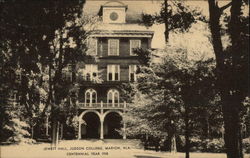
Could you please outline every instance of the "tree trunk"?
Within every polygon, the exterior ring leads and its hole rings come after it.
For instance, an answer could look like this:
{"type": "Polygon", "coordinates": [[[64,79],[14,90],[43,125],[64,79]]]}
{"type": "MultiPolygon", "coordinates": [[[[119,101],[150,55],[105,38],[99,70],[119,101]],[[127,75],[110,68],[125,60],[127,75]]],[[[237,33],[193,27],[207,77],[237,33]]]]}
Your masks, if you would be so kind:
{"type": "Polygon", "coordinates": [[[185,128],[185,155],[186,153],[185,158],[190,158],[190,150],[189,152],[190,146],[190,133],[189,129],[190,131],[189,124],[189,108],[186,104],[185,107],[186,105],[185,110],[184,116],[185,128]]]}
{"type": "Polygon", "coordinates": [[[239,142],[240,154],[240,158],[243,158],[244,157],[243,152],[243,146],[242,142],[243,144],[242,139],[242,131],[240,126],[239,135],[239,139],[238,137],[239,142]]]}
{"type": "Polygon", "coordinates": [[[225,132],[224,138],[227,155],[227,158],[240,158],[241,152],[240,146],[239,139],[241,139],[239,134],[240,130],[240,115],[239,117],[241,103],[242,101],[241,90],[238,89],[239,84],[238,83],[237,77],[243,74],[238,74],[238,72],[235,68],[236,63],[240,61],[239,56],[240,51],[239,48],[240,44],[238,43],[240,34],[239,29],[240,25],[238,20],[239,20],[241,1],[237,0],[232,0],[231,16],[231,20],[229,24],[229,29],[231,33],[232,52],[227,52],[223,51],[220,31],[221,31],[219,18],[220,19],[222,12],[221,8],[219,8],[215,0],[208,0],[209,6],[210,22],[209,22],[212,35],[212,42],[216,58],[216,62],[218,85],[220,90],[223,116],[225,132]],[[232,63],[228,63],[227,61],[230,61],[230,58],[225,58],[226,54],[232,53],[232,63]]]}
{"type": "Polygon", "coordinates": [[[176,138],[175,133],[174,133],[171,139],[171,153],[175,154],[177,152],[176,143],[176,138]]]}
{"type": "Polygon", "coordinates": [[[60,133],[61,133],[60,138],[61,141],[63,138],[63,124],[61,124],[60,133]]]}
{"type": "Polygon", "coordinates": [[[239,133],[239,127],[238,129],[239,121],[239,110],[237,107],[236,99],[235,101],[230,95],[225,95],[225,94],[221,97],[223,110],[223,115],[225,131],[225,137],[224,135],[225,144],[227,155],[228,158],[240,158],[239,133]]]}
{"type": "Polygon", "coordinates": [[[31,125],[31,138],[34,139],[34,127],[35,126],[31,125]]]}
{"type": "Polygon", "coordinates": [[[207,130],[206,134],[207,138],[210,138],[210,126],[208,113],[207,112],[206,116],[207,130]]]}
{"type": "Polygon", "coordinates": [[[59,39],[60,43],[59,48],[58,54],[59,52],[57,63],[56,61],[57,66],[55,71],[55,75],[53,79],[53,95],[52,95],[54,100],[53,101],[52,108],[51,112],[52,110],[51,116],[52,114],[52,145],[53,145],[57,146],[59,137],[59,121],[60,109],[61,99],[62,99],[60,95],[61,91],[61,87],[60,87],[62,75],[63,63],[63,32],[61,29],[60,33],[60,37],[59,39]]]}
{"type": "Polygon", "coordinates": [[[165,13],[164,18],[165,30],[164,34],[165,36],[165,40],[166,44],[167,44],[169,40],[169,36],[168,21],[168,0],[164,0],[165,13]]]}
{"type": "Polygon", "coordinates": [[[52,119],[52,147],[57,147],[57,121],[54,119],[52,119]]]}

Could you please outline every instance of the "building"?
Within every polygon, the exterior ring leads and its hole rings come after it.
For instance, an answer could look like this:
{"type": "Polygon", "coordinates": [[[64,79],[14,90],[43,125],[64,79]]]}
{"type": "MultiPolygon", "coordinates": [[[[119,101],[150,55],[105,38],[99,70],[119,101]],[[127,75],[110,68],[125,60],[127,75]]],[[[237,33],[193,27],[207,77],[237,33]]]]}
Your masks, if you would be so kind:
{"type": "Polygon", "coordinates": [[[138,59],[133,50],[136,48],[140,48],[147,49],[151,48],[151,42],[154,32],[145,27],[134,22],[130,22],[126,14],[129,7],[122,2],[114,1],[104,3],[100,8],[98,15],[102,17],[102,24],[98,26],[96,30],[91,35],[89,41],[90,48],[87,53],[90,58],[83,64],[79,64],[80,69],[84,69],[84,75],[79,81],[80,87],[78,99],[79,113],[79,122],[78,139],[93,138],[100,139],[121,138],[126,139],[126,124],[121,125],[123,114],[128,104],[121,95],[121,89],[118,87],[123,83],[136,81],[136,69],[139,64],[138,59]],[[124,130],[122,137],[117,131],[118,128],[124,130]]]}

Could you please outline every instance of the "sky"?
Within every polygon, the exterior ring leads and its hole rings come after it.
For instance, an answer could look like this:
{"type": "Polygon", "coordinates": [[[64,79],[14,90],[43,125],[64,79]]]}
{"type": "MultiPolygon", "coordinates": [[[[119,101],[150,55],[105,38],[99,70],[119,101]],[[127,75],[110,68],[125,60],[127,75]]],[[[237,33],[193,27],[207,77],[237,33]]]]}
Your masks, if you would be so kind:
{"type": "MultiPolygon", "coordinates": [[[[159,13],[161,6],[161,5],[163,1],[161,0],[122,0],[123,4],[128,5],[127,15],[132,16],[137,15],[142,13],[153,14],[159,13]]],[[[154,24],[151,29],[155,32],[154,36],[152,40],[152,48],[164,48],[165,44],[165,42],[164,33],[165,29],[163,24],[154,24]]],[[[107,2],[106,0],[87,0],[84,7],[84,11],[89,14],[93,15],[97,15],[101,5],[107,2]]],[[[208,17],[209,14],[208,9],[208,2],[203,0],[190,0],[188,1],[186,0],[185,3],[192,8],[198,8],[202,13],[204,15],[208,17]]],[[[204,27],[205,26],[198,26],[198,23],[197,25],[193,25],[194,28],[200,30],[197,33],[193,32],[193,37],[195,37],[198,41],[195,41],[199,43],[199,37],[200,38],[203,38],[200,36],[204,36],[201,32],[204,27]]],[[[228,3],[230,1],[225,0],[221,0],[220,2],[219,0],[219,6],[222,6],[228,3]]],[[[192,37],[192,35],[186,37],[190,37],[190,41],[194,41],[192,37]]],[[[229,12],[229,9],[227,9],[226,12],[229,12]]],[[[189,41],[185,41],[187,42],[192,45],[189,41]]],[[[168,2],[171,3],[171,1],[168,2]]],[[[204,30],[207,31],[209,30],[204,30]]],[[[171,39],[171,34],[170,37],[171,39]]]]}

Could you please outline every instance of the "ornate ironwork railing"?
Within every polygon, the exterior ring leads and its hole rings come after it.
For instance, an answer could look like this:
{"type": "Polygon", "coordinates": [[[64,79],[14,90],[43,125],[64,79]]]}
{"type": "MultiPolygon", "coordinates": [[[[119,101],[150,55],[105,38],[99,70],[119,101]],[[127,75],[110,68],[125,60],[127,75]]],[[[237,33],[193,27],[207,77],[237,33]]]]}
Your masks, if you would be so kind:
{"type": "Polygon", "coordinates": [[[98,103],[87,103],[81,102],[83,103],[78,103],[79,107],[82,109],[122,109],[126,108],[126,102],[120,103],[102,103],[104,102],[98,103]]]}

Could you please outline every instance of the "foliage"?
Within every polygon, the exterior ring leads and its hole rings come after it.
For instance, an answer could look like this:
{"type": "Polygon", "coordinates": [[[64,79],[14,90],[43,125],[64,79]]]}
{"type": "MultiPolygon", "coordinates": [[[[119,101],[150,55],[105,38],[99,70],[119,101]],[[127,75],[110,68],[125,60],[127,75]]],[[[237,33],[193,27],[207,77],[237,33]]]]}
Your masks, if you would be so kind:
{"type": "Polygon", "coordinates": [[[243,149],[246,153],[250,153],[250,138],[247,138],[243,139],[243,149]]]}
{"type": "MultiPolygon", "coordinates": [[[[87,32],[81,27],[89,21],[82,15],[82,8],[85,1],[81,1],[75,0],[70,2],[66,0],[58,1],[56,0],[52,1],[48,0],[44,1],[21,0],[19,1],[5,1],[0,3],[1,10],[0,13],[1,25],[0,29],[1,61],[1,71],[6,75],[4,81],[5,89],[1,89],[1,94],[8,94],[15,90],[17,97],[23,112],[18,115],[28,121],[31,128],[37,126],[38,131],[40,127],[39,124],[48,113],[50,113],[51,105],[55,104],[60,105],[59,103],[52,103],[56,100],[60,102],[68,96],[71,89],[74,89],[71,83],[67,82],[61,78],[62,74],[62,69],[77,59],[82,60],[86,48],[84,40],[87,36],[87,32]],[[13,77],[8,80],[8,75],[13,77]],[[67,84],[67,88],[63,87],[67,84]]],[[[5,95],[3,100],[7,100],[9,96],[5,95]]],[[[7,120],[11,118],[5,117],[7,120]]]]}
{"type": "Polygon", "coordinates": [[[214,83],[214,60],[197,60],[187,59],[186,56],[187,51],[184,48],[168,46],[165,50],[154,52],[154,56],[147,53],[143,53],[143,50],[138,50],[137,52],[142,59],[151,59],[145,62],[144,66],[140,66],[138,72],[138,82],[131,85],[134,94],[132,104],[130,107],[125,120],[127,122],[128,134],[133,136],[146,134],[152,136],[165,139],[174,133],[178,135],[184,133],[184,114],[187,105],[191,109],[189,115],[191,127],[190,131],[194,136],[204,134],[207,130],[214,136],[221,136],[215,132],[222,127],[220,116],[218,120],[208,119],[220,115],[220,109],[218,105],[219,97],[216,98],[216,91],[214,83]],[[202,127],[206,125],[211,127],[208,129],[202,127]],[[203,123],[208,120],[209,125],[203,123]]]}
{"type": "Polygon", "coordinates": [[[192,24],[197,22],[198,21],[206,21],[204,16],[203,16],[199,10],[190,7],[183,2],[175,1],[169,1],[168,5],[167,3],[167,9],[165,6],[165,2],[162,3],[162,6],[159,14],[152,15],[150,14],[143,14],[142,19],[143,23],[147,26],[151,26],[156,23],[166,23],[169,25],[167,26],[169,31],[180,32],[185,32],[187,31],[191,28],[192,24]]]}
{"type": "Polygon", "coordinates": [[[6,132],[9,132],[11,136],[7,140],[7,142],[18,143],[34,143],[34,140],[33,140],[27,137],[31,136],[30,135],[27,129],[29,128],[28,124],[18,119],[17,119],[14,118],[9,121],[9,125],[6,125],[5,128],[6,132]]]}

